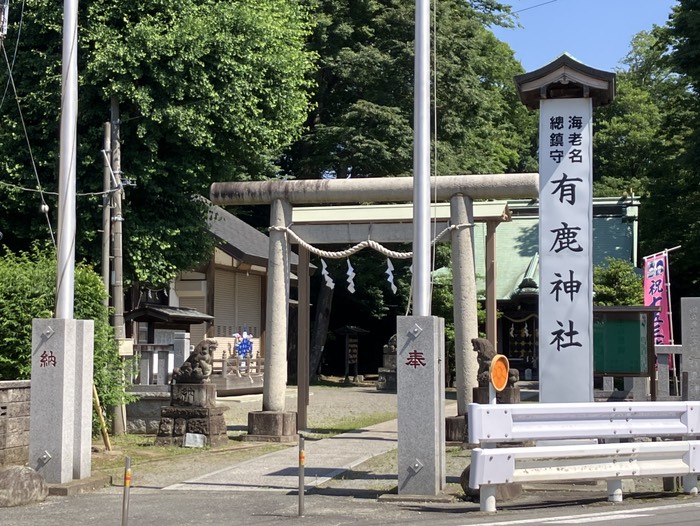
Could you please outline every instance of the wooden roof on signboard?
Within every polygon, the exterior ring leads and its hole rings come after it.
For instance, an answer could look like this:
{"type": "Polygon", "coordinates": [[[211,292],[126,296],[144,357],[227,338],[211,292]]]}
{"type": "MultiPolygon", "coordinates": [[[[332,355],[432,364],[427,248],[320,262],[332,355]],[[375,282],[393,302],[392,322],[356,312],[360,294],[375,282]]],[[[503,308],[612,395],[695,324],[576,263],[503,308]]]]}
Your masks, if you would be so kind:
{"type": "Polygon", "coordinates": [[[529,109],[538,109],[540,101],[544,99],[579,98],[592,98],[594,106],[602,106],[611,102],[615,98],[616,82],[616,73],[596,69],[578,61],[566,52],[550,63],[536,70],[519,75],[514,77],[520,99],[529,109]]]}

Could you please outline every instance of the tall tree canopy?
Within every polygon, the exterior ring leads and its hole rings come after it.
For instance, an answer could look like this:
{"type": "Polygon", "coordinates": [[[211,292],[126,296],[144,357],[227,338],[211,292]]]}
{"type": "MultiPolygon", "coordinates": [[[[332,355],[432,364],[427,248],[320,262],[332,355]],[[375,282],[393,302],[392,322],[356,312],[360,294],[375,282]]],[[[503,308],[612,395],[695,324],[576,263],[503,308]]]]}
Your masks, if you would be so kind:
{"type": "Polygon", "coordinates": [[[700,23],[700,0],[679,0],[666,28],[660,34],[660,44],[656,50],[662,54],[660,59],[645,61],[651,67],[661,64],[671,72],[652,95],[663,111],[664,120],[656,142],[652,148],[663,153],[649,184],[649,197],[643,201],[641,231],[643,253],[650,253],[677,246],[682,247],[671,255],[671,281],[674,289],[673,298],[700,294],[700,267],[697,256],[700,250],[700,70],[697,59],[700,54],[700,36],[697,30],[700,23]]]}
{"type": "MultiPolygon", "coordinates": [[[[348,0],[319,0],[318,23],[310,44],[319,55],[318,88],[314,98],[316,105],[307,122],[308,130],[289,153],[285,166],[290,174],[300,178],[339,177],[378,177],[410,174],[412,165],[414,62],[414,3],[397,0],[352,1],[348,0]]],[[[435,16],[434,85],[436,89],[433,120],[438,174],[506,172],[533,168],[532,147],[536,126],[534,118],[517,99],[512,77],[523,71],[508,46],[500,42],[484,27],[490,23],[507,23],[507,10],[496,2],[463,2],[448,0],[438,4],[435,16]]]]}
{"type": "MultiPolygon", "coordinates": [[[[159,286],[169,281],[177,270],[191,267],[209,255],[205,230],[206,206],[193,196],[207,195],[211,181],[263,178],[276,174],[275,162],[284,146],[297,137],[308,111],[313,54],[304,48],[312,23],[306,8],[295,0],[263,0],[253,3],[228,0],[138,1],[96,0],[79,6],[79,121],[77,186],[79,195],[102,191],[102,124],[110,118],[110,97],[118,98],[121,110],[122,172],[138,186],[127,191],[124,212],[126,277],[159,286]]],[[[4,43],[7,58],[13,66],[12,78],[2,74],[7,87],[0,111],[0,150],[4,162],[0,170],[0,219],[6,243],[16,250],[26,248],[32,240],[48,238],[47,221],[39,214],[40,198],[25,189],[57,190],[58,127],[61,91],[61,59],[62,3],[45,0],[12,3],[10,15],[11,28],[4,43]],[[37,173],[33,169],[27,143],[31,145],[37,173]],[[28,131],[25,140],[21,116],[28,131]],[[14,89],[20,102],[15,105],[14,89]]],[[[97,256],[102,196],[78,197],[78,257],[97,256]]],[[[44,196],[52,211],[57,210],[55,195],[44,196]]],[[[48,216],[55,223],[55,212],[48,216]]]]}
{"type": "Polygon", "coordinates": [[[656,26],[650,31],[642,31],[633,38],[630,51],[622,61],[626,68],[617,72],[617,96],[610,105],[597,111],[595,119],[594,152],[594,191],[599,196],[621,195],[627,193],[648,197],[651,183],[673,168],[674,161],[682,150],[686,138],[689,132],[687,79],[673,71],[669,55],[667,28],[656,26]]]}
{"type": "Polygon", "coordinates": [[[641,196],[640,231],[640,253],[644,255],[680,246],[670,257],[671,280],[674,298],[700,294],[700,265],[696,256],[700,251],[700,132],[700,67],[697,59],[700,54],[700,0],[679,0],[667,24],[639,34],[634,38],[630,52],[623,62],[629,69],[618,73],[618,94],[616,100],[607,108],[601,110],[596,117],[595,154],[595,189],[597,194],[631,191],[641,196]]]}

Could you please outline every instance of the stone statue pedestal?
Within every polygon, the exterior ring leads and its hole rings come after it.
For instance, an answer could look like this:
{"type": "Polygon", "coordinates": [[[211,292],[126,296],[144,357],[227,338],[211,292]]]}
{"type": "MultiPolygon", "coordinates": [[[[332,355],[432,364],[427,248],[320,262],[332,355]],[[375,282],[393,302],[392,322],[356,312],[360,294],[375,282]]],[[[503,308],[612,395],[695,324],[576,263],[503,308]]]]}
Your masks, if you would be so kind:
{"type": "Polygon", "coordinates": [[[204,435],[207,446],[217,446],[226,444],[228,440],[227,429],[223,413],[229,408],[216,406],[216,388],[214,384],[207,383],[201,384],[171,384],[171,406],[161,407],[161,418],[156,439],[156,445],[167,446],[173,445],[184,446],[186,434],[204,435]]]}

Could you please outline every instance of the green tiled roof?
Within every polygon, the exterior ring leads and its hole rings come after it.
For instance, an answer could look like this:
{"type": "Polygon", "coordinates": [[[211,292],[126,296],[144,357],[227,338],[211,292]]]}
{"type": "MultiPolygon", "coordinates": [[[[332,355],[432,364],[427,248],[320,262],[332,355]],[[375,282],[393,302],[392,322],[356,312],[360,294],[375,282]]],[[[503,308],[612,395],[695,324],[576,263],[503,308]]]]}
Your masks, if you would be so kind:
{"type": "MultiPolygon", "coordinates": [[[[496,230],[496,291],[497,299],[509,299],[514,291],[519,287],[532,260],[538,253],[538,229],[539,221],[534,208],[531,214],[519,215],[519,202],[509,202],[508,205],[513,213],[512,221],[499,224],[496,230]]],[[[615,206],[615,200],[605,199],[598,202],[604,202],[605,206],[594,206],[593,229],[593,265],[602,265],[607,256],[630,261],[634,258],[635,235],[633,225],[626,211],[627,206],[622,204],[615,206]]],[[[485,260],[486,224],[476,223],[474,227],[474,240],[475,268],[477,276],[477,290],[481,291],[485,290],[485,260]]],[[[536,270],[532,276],[537,283],[539,276],[536,270]]]]}

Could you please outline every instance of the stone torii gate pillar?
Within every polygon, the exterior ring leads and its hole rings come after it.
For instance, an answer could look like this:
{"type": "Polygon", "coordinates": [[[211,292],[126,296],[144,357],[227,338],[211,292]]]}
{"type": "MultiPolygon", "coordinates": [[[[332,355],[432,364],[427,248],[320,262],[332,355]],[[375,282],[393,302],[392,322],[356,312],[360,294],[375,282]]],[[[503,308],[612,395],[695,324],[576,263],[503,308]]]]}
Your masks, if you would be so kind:
{"type": "MultiPolygon", "coordinates": [[[[239,205],[272,204],[267,299],[263,411],[249,413],[248,435],[252,440],[257,436],[270,440],[294,440],[296,433],[295,413],[285,411],[284,403],[287,375],[287,315],[289,295],[289,242],[284,229],[291,226],[289,204],[400,203],[411,202],[413,195],[413,177],[377,178],[351,180],[310,180],[214,183],[210,189],[210,199],[216,205],[239,205]]],[[[443,176],[430,178],[434,200],[441,202],[450,201],[456,196],[460,218],[473,216],[471,204],[473,199],[533,198],[537,192],[537,174],[502,174],[443,176]]],[[[452,237],[462,248],[459,258],[473,258],[470,227],[452,237]]],[[[474,287],[473,260],[470,265],[466,264],[458,282],[468,281],[474,287]]],[[[475,294],[472,306],[467,305],[467,296],[460,317],[476,318],[475,294]]],[[[472,358],[476,369],[476,355],[470,352],[463,357],[467,361],[472,358]]]]}

